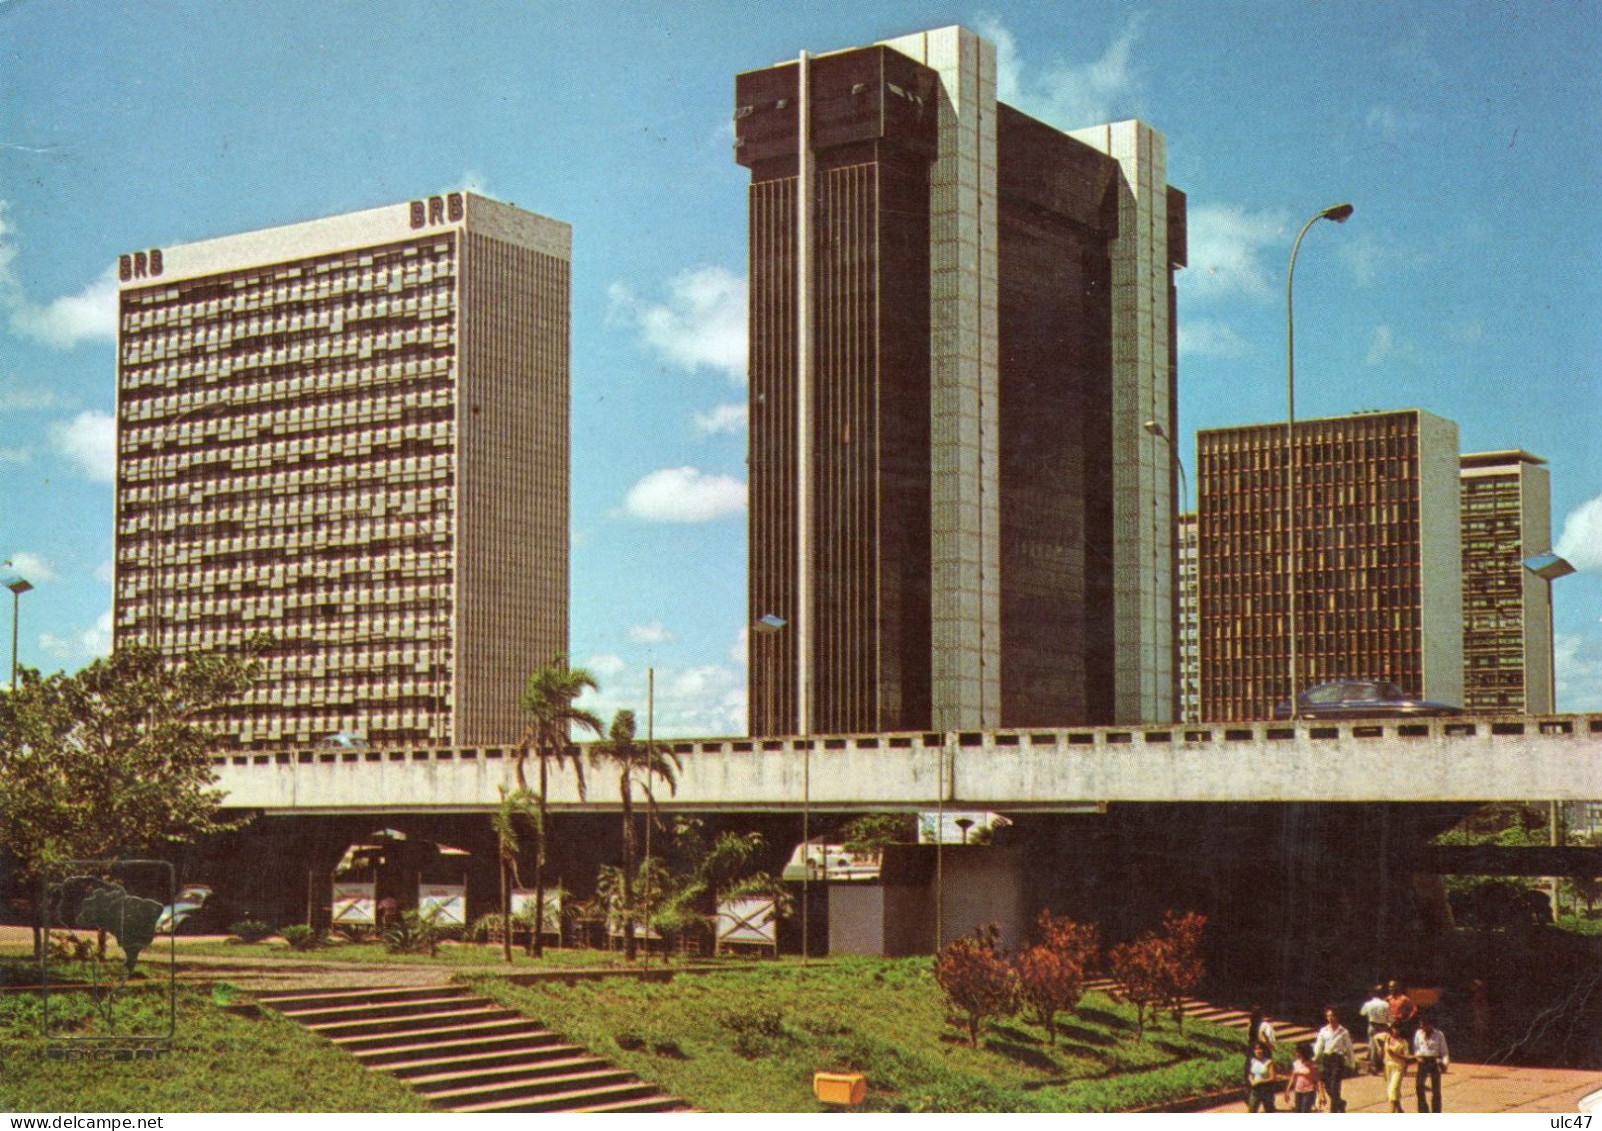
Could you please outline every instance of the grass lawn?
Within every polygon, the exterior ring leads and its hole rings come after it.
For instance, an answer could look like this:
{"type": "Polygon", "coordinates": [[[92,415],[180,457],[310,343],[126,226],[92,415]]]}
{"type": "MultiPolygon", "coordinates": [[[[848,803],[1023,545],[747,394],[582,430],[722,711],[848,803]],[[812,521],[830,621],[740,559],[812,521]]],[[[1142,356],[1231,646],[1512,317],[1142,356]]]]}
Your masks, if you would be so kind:
{"type": "MultiPolygon", "coordinates": [[[[418,1112],[429,1110],[415,1093],[387,1075],[369,1072],[351,1058],[293,1023],[273,1016],[241,1017],[220,1010],[208,994],[179,985],[176,1029],[171,1051],[150,1060],[65,1061],[47,1058],[40,1032],[39,998],[27,993],[0,996],[0,1112],[321,1112],[325,1111],[418,1112]]],[[[165,1032],[168,1006],[164,987],[132,987],[117,1005],[117,1032],[136,1022],[142,1031],[165,1032]]],[[[64,994],[51,996],[52,1030],[93,1034],[99,1024],[86,994],[64,994]]]]}
{"type": "Polygon", "coordinates": [[[1182,1037],[1168,1018],[1139,1039],[1131,1010],[1099,994],[1088,994],[1075,1015],[1059,1018],[1058,1045],[1050,1047],[1041,1028],[1018,1017],[990,1025],[976,1050],[950,1021],[927,958],[903,960],[832,959],[802,967],[790,962],[765,964],[761,969],[680,976],[668,984],[619,980],[520,987],[489,977],[473,979],[475,987],[707,1111],[804,1112],[821,1110],[810,1089],[813,1071],[862,1071],[869,1080],[868,1110],[959,1111],[1117,1111],[1230,1086],[1241,1072],[1241,1038],[1236,1032],[1188,1020],[1182,1037]]]}
{"type": "MultiPolygon", "coordinates": [[[[253,944],[217,941],[187,941],[180,937],[176,947],[177,960],[181,963],[186,956],[199,955],[245,959],[256,958],[295,959],[320,962],[390,963],[447,966],[505,966],[500,945],[443,942],[435,956],[391,954],[379,943],[335,943],[309,951],[294,951],[280,938],[253,944]]],[[[514,947],[512,966],[522,968],[624,966],[623,952],[574,948],[547,948],[543,958],[536,959],[524,953],[521,947],[514,947]]],[[[163,939],[157,943],[164,959],[166,943],[163,939]]],[[[660,959],[653,958],[652,965],[660,965],[660,959]]]]}

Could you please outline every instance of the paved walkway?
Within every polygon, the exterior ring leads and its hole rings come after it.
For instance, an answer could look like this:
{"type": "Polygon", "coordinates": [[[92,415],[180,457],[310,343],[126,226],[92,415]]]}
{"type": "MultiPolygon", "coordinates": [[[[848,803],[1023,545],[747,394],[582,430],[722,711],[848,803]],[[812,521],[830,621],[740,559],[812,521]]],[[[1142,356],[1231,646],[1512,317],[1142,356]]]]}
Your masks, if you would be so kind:
{"type": "MultiPolygon", "coordinates": [[[[1602,1089],[1602,1072],[1489,1065],[1454,1062],[1443,1078],[1443,1106],[1448,1113],[1577,1113],[1580,1098],[1602,1089]]],[[[1350,1113],[1388,1111],[1382,1077],[1364,1074],[1344,1081],[1343,1092],[1350,1113]]],[[[1411,1072],[1403,1086],[1403,1108],[1408,1113],[1416,1112],[1414,1082],[1411,1072]]],[[[1243,1100],[1206,1110],[1213,1112],[1235,1113],[1247,1111],[1243,1100]]],[[[1288,1103],[1284,1095],[1280,1099],[1282,1108],[1288,1103]]]]}

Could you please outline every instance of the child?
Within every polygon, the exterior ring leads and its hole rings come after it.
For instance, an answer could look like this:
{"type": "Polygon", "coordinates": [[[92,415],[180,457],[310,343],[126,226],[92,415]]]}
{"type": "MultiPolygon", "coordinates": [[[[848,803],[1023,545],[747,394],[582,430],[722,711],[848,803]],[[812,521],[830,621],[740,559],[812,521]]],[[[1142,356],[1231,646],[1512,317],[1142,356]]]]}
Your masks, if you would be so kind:
{"type": "Polygon", "coordinates": [[[1301,1042],[1295,1046],[1295,1055],[1290,1072],[1290,1087],[1295,1113],[1312,1113],[1319,1088],[1319,1074],[1314,1064],[1313,1046],[1311,1042],[1301,1042]]]}

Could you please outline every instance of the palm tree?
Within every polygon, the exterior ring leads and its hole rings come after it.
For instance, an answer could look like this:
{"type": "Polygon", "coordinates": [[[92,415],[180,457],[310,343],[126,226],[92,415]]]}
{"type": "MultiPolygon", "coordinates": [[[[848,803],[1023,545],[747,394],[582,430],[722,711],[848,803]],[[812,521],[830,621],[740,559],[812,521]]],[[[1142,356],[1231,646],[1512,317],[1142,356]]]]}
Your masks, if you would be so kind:
{"type": "Polygon", "coordinates": [[[532,946],[535,957],[543,955],[544,873],[547,820],[548,771],[552,760],[560,767],[571,760],[581,800],[586,795],[583,768],[577,749],[570,745],[571,728],[577,726],[599,736],[603,726],[598,716],[574,703],[587,691],[598,690],[598,684],[587,670],[567,666],[566,657],[558,657],[555,663],[530,674],[520,703],[529,720],[515,755],[515,769],[519,792],[527,792],[526,763],[531,748],[539,760],[539,787],[537,793],[538,824],[536,829],[535,902],[532,946]]]}
{"type": "Polygon", "coordinates": [[[650,742],[642,745],[636,742],[636,719],[633,711],[624,709],[615,713],[607,741],[594,745],[589,754],[593,766],[607,761],[618,769],[623,823],[622,899],[625,918],[625,959],[633,963],[637,953],[633,890],[635,839],[633,812],[633,787],[638,776],[645,775],[641,784],[647,798],[648,810],[655,811],[655,799],[651,784],[655,776],[664,779],[672,792],[676,793],[676,773],[683,769],[677,755],[650,742]]]}

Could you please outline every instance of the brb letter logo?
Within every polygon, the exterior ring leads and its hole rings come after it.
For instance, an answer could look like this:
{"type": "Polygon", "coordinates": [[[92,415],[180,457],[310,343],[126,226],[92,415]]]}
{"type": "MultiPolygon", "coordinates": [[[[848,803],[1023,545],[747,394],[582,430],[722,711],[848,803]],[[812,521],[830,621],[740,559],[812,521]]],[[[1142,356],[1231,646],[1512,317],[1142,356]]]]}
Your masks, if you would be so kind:
{"type": "Polygon", "coordinates": [[[458,223],[464,218],[465,210],[463,193],[451,193],[445,196],[433,196],[426,200],[415,200],[410,202],[410,228],[415,229],[447,223],[458,223]]]}

